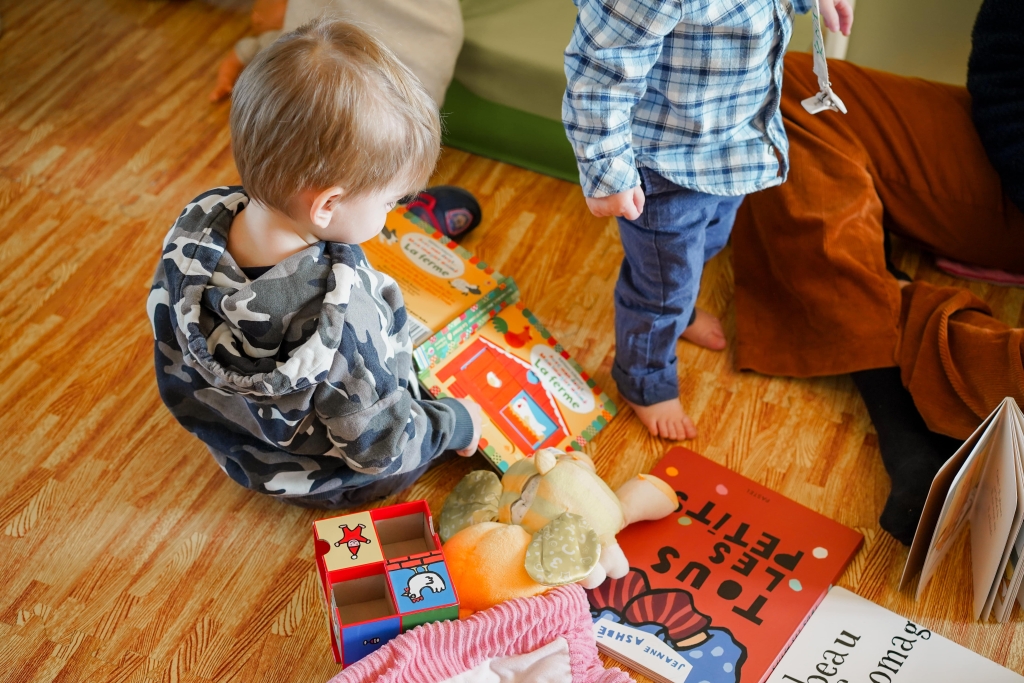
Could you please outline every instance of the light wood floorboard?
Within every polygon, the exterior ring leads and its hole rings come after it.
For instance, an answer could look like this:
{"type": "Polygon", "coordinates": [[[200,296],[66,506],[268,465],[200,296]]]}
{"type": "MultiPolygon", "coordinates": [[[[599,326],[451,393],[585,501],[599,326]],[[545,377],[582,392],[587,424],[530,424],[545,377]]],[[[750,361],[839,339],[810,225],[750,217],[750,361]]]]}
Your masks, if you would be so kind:
{"type": "MultiPolygon", "coordinates": [[[[248,28],[239,2],[204,3],[193,0],[0,0],[5,31],[0,40],[0,468],[0,680],[20,683],[62,681],[325,681],[335,673],[316,584],[309,523],[321,513],[294,508],[244,491],[223,475],[201,444],[177,425],[161,404],[155,386],[145,300],[162,237],[185,203],[208,187],[238,182],[229,147],[226,104],[212,105],[206,100],[219,59],[248,28]]],[[[701,428],[692,448],[865,534],[866,544],[840,583],[1016,670],[1024,670],[1024,633],[1018,612],[1006,626],[970,621],[968,547],[960,544],[919,603],[894,589],[907,551],[876,526],[889,485],[864,407],[847,377],[800,381],[735,372],[730,352],[714,353],[680,345],[681,395],[701,428]]],[[[520,283],[524,302],[614,397],[609,372],[613,349],[612,292],[621,252],[613,222],[590,217],[577,186],[454,150],[445,151],[434,182],[465,186],[479,197],[487,219],[464,243],[520,283]]],[[[650,467],[668,445],[649,437],[626,409],[589,448],[602,474],[613,486],[650,467]]],[[[731,265],[728,248],[707,269],[700,303],[724,319],[730,341],[734,336],[731,265]]],[[[434,469],[398,499],[426,498],[436,513],[453,484],[483,461],[458,459],[434,469]]],[[[1006,322],[1024,323],[1024,291],[961,283],[983,296],[1006,322]]],[[[900,263],[912,274],[952,284],[915,252],[903,252],[900,263]]]]}

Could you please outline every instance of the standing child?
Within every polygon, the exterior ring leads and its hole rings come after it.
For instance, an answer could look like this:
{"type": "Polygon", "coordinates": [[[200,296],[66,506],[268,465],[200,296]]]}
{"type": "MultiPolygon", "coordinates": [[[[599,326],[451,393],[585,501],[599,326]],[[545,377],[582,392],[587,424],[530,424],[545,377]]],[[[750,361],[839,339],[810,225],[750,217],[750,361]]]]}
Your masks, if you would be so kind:
{"type": "MultiPolygon", "coordinates": [[[[703,264],[726,245],[738,206],[746,194],[782,183],[788,173],[788,144],[779,108],[785,48],[792,33],[792,10],[809,11],[814,0],[809,0],[658,0],[575,0],[580,12],[565,57],[568,85],[563,104],[563,120],[578,161],[583,190],[593,215],[617,217],[625,254],[615,292],[616,357],[612,373],[622,395],[653,435],[671,439],[695,438],[696,427],[679,402],[676,344],[679,337],[713,350],[725,349],[725,337],[719,320],[695,307],[703,264]]],[[[826,27],[848,34],[853,19],[849,0],[820,0],[826,27]]]]}
{"type": "Polygon", "coordinates": [[[237,82],[231,112],[232,148],[243,185],[207,191],[187,205],[168,234],[147,305],[154,329],[157,380],[162,399],[181,424],[204,441],[223,470],[237,483],[295,504],[322,507],[348,507],[368,503],[406,488],[448,449],[467,456],[475,451],[480,431],[479,406],[463,400],[420,400],[415,396],[409,330],[402,295],[394,280],[369,266],[358,244],[377,236],[396,201],[425,184],[439,156],[438,109],[414,76],[381,44],[351,24],[320,18],[283,37],[256,56],[237,82]]]}

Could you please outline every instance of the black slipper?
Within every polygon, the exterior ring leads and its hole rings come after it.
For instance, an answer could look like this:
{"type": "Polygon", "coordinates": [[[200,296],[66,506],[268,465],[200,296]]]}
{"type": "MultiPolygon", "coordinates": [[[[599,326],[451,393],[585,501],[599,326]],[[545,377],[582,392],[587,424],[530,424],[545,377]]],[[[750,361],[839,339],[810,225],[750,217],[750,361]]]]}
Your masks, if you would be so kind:
{"type": "Polygon", "coordinates": [[[434,186],[418,194],[406,205],[407,209],[451,239],[457,239],[477,226],[481,222],[482,214],[479,204],[472,194],[461,188],[453,186],[434,186]]]}

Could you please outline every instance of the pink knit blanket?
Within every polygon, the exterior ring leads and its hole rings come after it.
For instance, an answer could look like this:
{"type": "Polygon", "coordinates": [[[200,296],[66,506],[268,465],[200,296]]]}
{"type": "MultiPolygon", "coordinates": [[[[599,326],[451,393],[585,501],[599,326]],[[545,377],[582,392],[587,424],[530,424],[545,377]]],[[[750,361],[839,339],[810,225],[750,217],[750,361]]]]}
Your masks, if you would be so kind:
{"type": "Polygon", "coordinates": [[[620,669],[605,669],[598,656],[587,599],[583,588],[572,583],[538,596],[513,600],[476,614],[464,621],[444,621],[425,624],[401,635],[331,679],[330,683],[381,682],[440,683],[474,670],[484,670],[486,674],[468,676],[465,680],[535,680],[542,669],[551,672],[567,666],[573,683],[627,683],[630,678],[620,669]]]}

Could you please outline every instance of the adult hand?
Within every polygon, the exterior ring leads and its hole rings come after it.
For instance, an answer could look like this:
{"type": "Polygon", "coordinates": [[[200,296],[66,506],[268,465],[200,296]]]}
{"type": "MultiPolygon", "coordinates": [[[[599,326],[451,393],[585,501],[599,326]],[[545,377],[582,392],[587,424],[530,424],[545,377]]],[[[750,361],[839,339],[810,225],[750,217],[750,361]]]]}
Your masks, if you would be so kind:
{"type": "Polygon", "coordinates": [[[595,217],[623,217],[629,220],[637,220],[644,209],[645,197],[641,186],[637,186],[628,190],[601,198],[586,198],[587,206],[595,217]]]}
{"type": "Polygon", "coordinates": [[[820,13],[823,19],[825,25],[831,32],[841,32],[844,36],[849,36],[853,21],[853,8],[851,0],[819,0],[820,13]]]}

